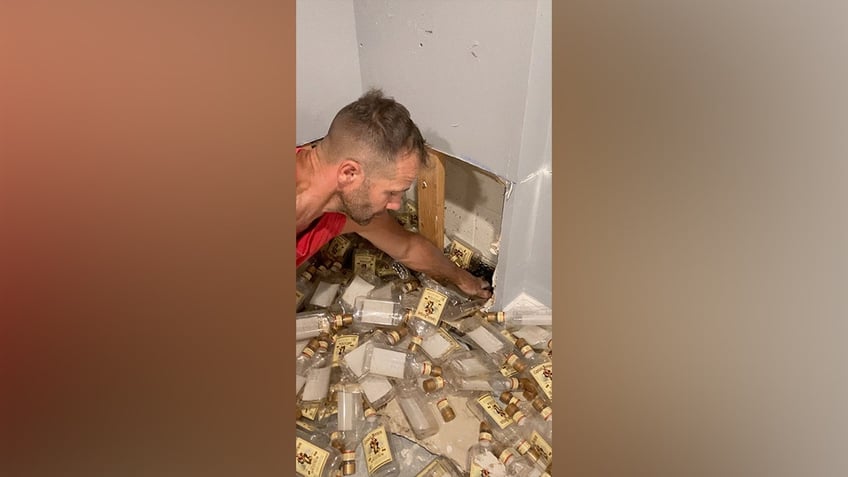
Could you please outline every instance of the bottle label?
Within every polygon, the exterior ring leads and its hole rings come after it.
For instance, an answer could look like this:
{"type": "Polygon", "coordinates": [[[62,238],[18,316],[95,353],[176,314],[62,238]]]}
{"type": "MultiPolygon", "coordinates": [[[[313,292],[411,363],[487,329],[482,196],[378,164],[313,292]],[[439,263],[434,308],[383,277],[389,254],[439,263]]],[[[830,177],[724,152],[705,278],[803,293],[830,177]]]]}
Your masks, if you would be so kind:
{"type": "Polygon", "coordinates": [[[514,452],[510,449],[508,448],[503,450],[498,460],[504,464],[507,466],[514,457],[514,452]]]}
{"type": "Polygon", "coordinates": [[[521,455],[525,455],[532,446],[532,444],[526,440],[522,440],[518,446],[517,445],[516,449],[521,455]]]}
{"type": "Polygon", "coordinates": [[[314,421],[318,414],[319,408],[319,403],[315,403],[313,404],[305,405],[301,407],[301,412],[302,416],[310,420],[314,421]]]}
{"type": "Polygon", "coordinates": [[[549,406],[545,406],[540,412],[541,416],[547,421],[550,417],[551,416],[553,411],[551,407],[549,406]]]}
{"type": "Polygon", "coordinates": [[[447,296],[430,288],[426,288],[422,293],[414,316],[423,320],[433,325],[438,325],[447,302],[447,296]]]}
{"type": "Polygon", "coordinates": [[[518,410],[513,414],[512,418],[515,422],[519,423],[526,417],[522,411],[518,410]]]}
{"type": "Polygon", "coordinates": [[[342,335],[336,338],[333,353],[333,365],[338,366],[346,353],[354,349],[358,344],[359,336],[355,335],[342,335]]]}
{"type": "Polygon", "coordinates": [[[425,352],[433,359],[439,359],[452,352],[459,350],[460,346],[454,338],[449,335],[447,331],[440,327],[439,326],[437,333],[432,334],[422,341],[421,345],[425,352]]]}
{"type": "Polygon", "coordinates": [[[509,355],[505,361],[505,364],[510,367],[513,367],[515,363],[519,360],[519,357],[515,354],[513,353],[509,355]]]}
{"type": "Polygon", "coordinates": [[[534,430],[531,434],[530,442],[534,447],[538,454],[550,462],[552,461],[553,450],[551,444],[546,441],[538,432],[534,430]]]}
{"type": "Polygon", "coordinates": [[[441,411],[449,407],[450,407],[450,405],[447,399],[448,398],[441,398],[437,403],[437,407],[439,411],[441,411]]]}
{"type": "Polygon", "coordinates": [[[310,358],[314,356],[315,352],[315,350],[314,350],[308,346],[306,346],[302,351],[302,355],[305,357],[310,358]]]}
{"type": "Polygon", "coordinates": [[[376,256],[369,251],[358,251],[354,255],[354,271],[358,274],[364,272],[368,272],[376,274],[376,256]]]}
{"type": "Polygon", "coordinates": [[[505,313],[502,311],[496,313],[495,321],[500,324],[504,323],[505,319],[505,313]]]}
{"type": "Polygon", "coordinates": [[[367,469],[369,474],[373,474],[379,468],[393,460],[391,449],[389,445],[388,436],[383,426],[381,426],[366,434],[362,441],[362,447],[364,451],[367,469]]]}
{"type": "Polygon", "coordinates": [[[443,377],[439,376],[437,377],[433,377],[432,380],[435,385],[435,389],[442,389],[445,385],[445,381],[443,377]]]}
{"type": "Polygon", "coordinates": [[[497,425],[502,429],[513,423],[512,419],[509,417],[490,394],[486,394],[476,399],[482,408],[497,425]]]}
{"type": "Polygon", "coordinates": [[[506,377],[510,377],[515,375],[519,372],[507,364],[504,364],[500,369],[501,374],[505,376],[506,377]]]}
{"type": "Polygon", "coordinates": [[[537,365],[530,370],[531,374],[539,385],[549,400],[552,400],[552,363],[547,362],[537,365]]]}
{"type": "Polygon", "coordinates": [[[308,477],[321,477],[323,471],[329,456],[329,452],[316,446],[305,440],[298,437],[296,440],[296,471],[297,475],[308,477]]]}
{"type": "Polygon", "coordinates": [[[469,471],[470,473],[470,477],[506,477],[506,470],[504,466],[495,456],[488,452],[477,456],[471,462],[469,471]]]}
{"type": "Polygon", "coordinates": [[[415,477],[452,477],[448,470],[444,467],[440,461],[436,459],[428,465],[420,472],[415,477]]]}
{"type": "Polygon", "coordinates": [[[343,235],[338,235],[332,240],[328,246],[328,253],[331,257],[335,259],[340,262],[353,242],[347,237],[343,235]]]}
{"type": "Polygon", "coordinates": [[[453,241],[451,247],[449,259],[461,268],[466,269],[469,267],[473,253],[471,249],[465,246],[457,241],[453,241]]]}
{"type": "Polygon", "coordinates": [[[432,372],[432,365],[429,361],[425,361],[420,364],[422,364],[421,369],[421,374],[424,376],[429,376],[432,372]]]}

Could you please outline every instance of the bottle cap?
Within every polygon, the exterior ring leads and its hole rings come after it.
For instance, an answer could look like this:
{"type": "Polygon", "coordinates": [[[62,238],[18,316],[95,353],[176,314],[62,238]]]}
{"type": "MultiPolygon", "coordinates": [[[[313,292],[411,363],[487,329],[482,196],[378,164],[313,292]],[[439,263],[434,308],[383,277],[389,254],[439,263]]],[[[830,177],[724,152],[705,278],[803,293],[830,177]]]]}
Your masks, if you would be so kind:
{"type": "Polygon", "coordinates": [[[437,402],[437,406],[443,418],[444,422],[450,422],[456,417],[455,413],[453,409],[446,398],[443,398],[437,402]]]}
{"type": "Polygon", "coordinates": [[[443,373],[443,368],[439,365],[433,365],[430,372],[430,375],[436,377],[441,377],[443,373]]]}
{"type": "Polygon", "coordinates": [[[500,394],[499,399],[502,403],[507,404],[511,403],[513,401],[514,397],[511,392],[507,391],[505,391],[500,394]]]}
{"type": "Polygon", "coordinates": [[[427,379],[422,382],[422,387],[425,392],[431,392],[435,391],[444,387],[445,383],[444,379],[441,377],[436,377],[427,379]]]}

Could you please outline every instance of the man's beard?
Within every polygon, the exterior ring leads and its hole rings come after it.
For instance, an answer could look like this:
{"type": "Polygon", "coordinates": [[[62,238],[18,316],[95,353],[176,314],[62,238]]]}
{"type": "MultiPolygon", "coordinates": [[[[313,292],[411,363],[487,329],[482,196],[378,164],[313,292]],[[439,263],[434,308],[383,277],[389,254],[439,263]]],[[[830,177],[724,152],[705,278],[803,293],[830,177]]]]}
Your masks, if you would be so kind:
{"type": "Polygon", "coordinates": [[[370,181],[365,181],[359,188],[351,192],[339,194],[342,204],[342,212],[346,214],[349,218],[358,224],[363,226],[369,224],[374,217],[382,211],[375,212],[371,206],[369,198],[370,181]]]}

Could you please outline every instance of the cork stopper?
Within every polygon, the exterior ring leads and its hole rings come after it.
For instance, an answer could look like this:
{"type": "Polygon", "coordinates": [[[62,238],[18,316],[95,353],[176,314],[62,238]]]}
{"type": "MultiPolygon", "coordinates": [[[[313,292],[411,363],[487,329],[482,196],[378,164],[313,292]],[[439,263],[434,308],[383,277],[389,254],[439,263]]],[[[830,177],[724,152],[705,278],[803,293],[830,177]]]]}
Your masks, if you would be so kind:
{"type": "Polygon", "coordinates": [[[352,314],[345,313],[343,314],[337,314],[339,313],[333,315],[333,327],[337,329],[340,328],[351,325],[353,322],[353,318],[352,314]]]}
{"type": "Polygon", "coordinates": [[[528,365],[524,362],[520,360],[516,360],[512,363],[510,363],[513,368],[520,373],[523,373],[528,367],[528,365]]]}
{"type": "Polygon", "coordinates": [[[338,261],[334,261],[331,266],[330,268],[332,272],[336,273],[340,272],[342,268],[342,264],[338,261]]]}
{"type": "Polygon", "coordinates": [[[301,277],[305,279],[307,281],[311,281],[313,277],[314,269],[314,267],[309,267],[313,269],[313,272],[310,272],[309,269],[306,270],[301,273],[301,277]]]}
{"type": "Polygon", "coordinates": [[[525,358],[529,358],[535,354],[535,352],[532,347],[527,343],[526,339],[522,338],[518,338],[515,343],[516,349],[517,347],[525,358]]]}
{"type": "Polygon", "coordinates": [[[406,309],[406,310],[402,316],[401,322],[400,324],[404,326],[408,324],[411,318],[414,313],[414,311],[410,309],[406,309]]]}
{"type": "Polygon", "coordinates": [[[513,335],[510,331],[506,329],[502,329],[500,332],[502,336],[503,336],[508,339],[511,343],[515,344],[517,342],[518,338],[513,335]]]}
{"type": "Polygon", "coordinates": [[[421,286],[420,281],[414,278],[404,283],[402,287],[402,291],[405,293],[409,293],[417,289],[421,286]]]}
{"type": "Polygon", "coordinates": [[[450,422],[457,416],[446,398],[443,398],[437,402],[437,406],[442,416],[444,422],[450,422]]]}
{"type": "Polygon", "coordinates": [[[431,369],[430,375],[436,377],[441,377],[443,374],[443,370],[442,366],[438,365],[433,365],[431,369]]]}
{"type": "Polygon", "coordinates": [[[511,403],[516,399],[510,391],[505,391],[500,394],[499,399],[502,403],[506,404],[510,404],[511,403]]]}
{"type": "Polygon", "coordinates": [[[491,426],[485,421],[481,421],[479,426],[478,435],[478,441],[487,441],[492,442],[491,426]]]}
{"type": "Polygon", "coordinates": [[[422,387],[425,392],[432,392],[444,388],[445,382],[442,377],[436,377],[427,379],[422,382],[422,387]]]}
{"type": "Polygon", "coordinates": [[[408,328],[401,326],[388,330],[384,330],[384,333],[387,337],[388,344],[395,345],[401,341],[404,337],[408,335],[408,328]]]}
{"type": "Polygon", "coordinates": [[[342,474],[346,476],[348,475],[352,475],[356,473],[356,456],[355,451],[351,450],[346,450],[342,452],[342,474]]]}
{"type": "Polygon", "coordinates": [[[488,312],[483,314],[484,319],[490,323],[503,323],[505,315],[502,311],[500,312],[488,312]]]}
{"type": "Polygon", "coordinates": [[[329,334],[322,334],[318,336],[319,351],[325,352],[328,351],[331,339],[329,334]]]}
{"type": "Polygon", "coordinates": [[[376,411],[369,405],[364,408],[364,410],[363,414],[365,418],[368,418],[377,415],[376,411]]]}
{"type": "Polygon", "coordinates": [[[299,407],[296,407],[296,416],[295,420],[297,421],[298,420],[303,416],[302,411],[299,407]]]}
{"type": "Polygon", "coordinates": [[[420,336],[413,336],[408,346],[408,350],[414,353],[418,351],[420,347],[423,340],[420,336]]]}

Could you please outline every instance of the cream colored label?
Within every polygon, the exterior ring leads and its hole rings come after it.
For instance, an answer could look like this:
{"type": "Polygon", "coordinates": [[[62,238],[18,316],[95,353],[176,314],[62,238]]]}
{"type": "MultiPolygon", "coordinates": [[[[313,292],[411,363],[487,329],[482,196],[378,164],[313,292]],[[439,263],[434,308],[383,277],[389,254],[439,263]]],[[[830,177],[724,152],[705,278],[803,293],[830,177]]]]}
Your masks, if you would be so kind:
{"type": "Polygon", "coordinates": [[[339,235],[332,240],[328,246],[328,252],[330,256],[337,259],[337,261],[341,261],[341,260],[351,245],[351,240],[343,235],[339,235]]]}
{"type": "Polygon", "coordinates": [[[507,357],[505,361],[505,365],[508,366],[513,367],[515,363],[519,360],[518,356],[513,353],[507,357]]]}
{"type": "Polygon", "coordinates": [[[357,273],[368,271],[372,273],[376,273],[376,260],[377,258],[373,253],[365,251],[357,251],[354,256],[354,271],[357,273]]]}
{"type": "Polygon", "coordinates": [[[338,366],[345,354],[355,348],[358,344],[359,336],[355,335],[342,335],[336,338],[333,353],[333,365],[338,366]]]}
{"type": "Polygon", "coordinates": [[[552,400],[552,363],[543,363],[532,368],[530,372],[547,397],[552,400]]]}
{"type": "Polygon", "coordinates": [[[548,420],[550,416],[551,416],[553,411],[551,407],[547,406],[541,410],[540,413],[543,419],[548,420]]]}
{"type": "Polygon", "coordinates": [[[296,473],[301,476],[308,477],[320,477],[329,457],[329,453],[303,439],[298,437],[296,440],[296,473]]]}
{"type": "Polygon", "coordinates": [[[430,288],[426,288],[422,293],[415,314],[416,317],[434,325],[438,325],[445,307],[447,300],[447,296],[430,288]]]}
{"type": "Polygon", "coordinates": [[[456,241],[453,241],[449,259],[463,269],[467,269],[470,263],[473,253],[471,249],[456,241]]]}
{"type": "Polygon", "coordinates": [[[470,473],[470,477],[506,477],[506,470],[503,464],[493,455],[487,452],[486,454],[479,455],[472,460],[469,471],[470,473]]]}
{"type": "Polygon", "coordinates": [[[552,461],[553,450],[551,444],[546,441],[537,431],[533,431],[531,435],[530,442],[534,447],[539,454],[541,456],[550,462],[552,461]]]}
{"type": "Polygon", "coordinates": [[[450,477],[450,474],[447,469],[446,470],[439,460],[434,460],[420,472],[415,477],[450,477]]]}
{"type": "Polygon", "coordinates": [[[319,407],[318,403],[314,404],[310,404],[301,408],[301,412],[302,416],[310,420],[314,421],[317,415],[318,415],[319,407]]]}
{"type": "Polygon", "coordinates": [[[372,474],[378,469],[384,465],[392,461],[392,457],[387,434],[384,427],[380,426],[366,435],[362,440],[362,444],[366,462],[368,473],[372,474]]]}
{"type": "Polygon", "coordinates": [[[532,447],[531,443],[525,440],[522,440],[520,444],[516,447],[516,449],[519,453],[519,454],[523,455],[528,452],[528,450],[532,447]]]}
{"type": "Polygon", "coordinates": [[[487,394],[478,398],[477,401],[483,409],[501,429],[503,429],[514,422],[512,420],[497,403],[491,395],[487,394]]]}
{"type": "Polygon", "coordinates": [[[505,377],[509,377],[513,376],[519,372],[510,366],[505,364],[500,369],[501,374],[505,376],[505,377]]]}
{"type": "Polygon", "coordinates": [[[446,408],[450,407],[450,405],[447,399],[448,398],[443,398],[437,402],[437,408],[441,411],[445,409],[446,408]]]}

